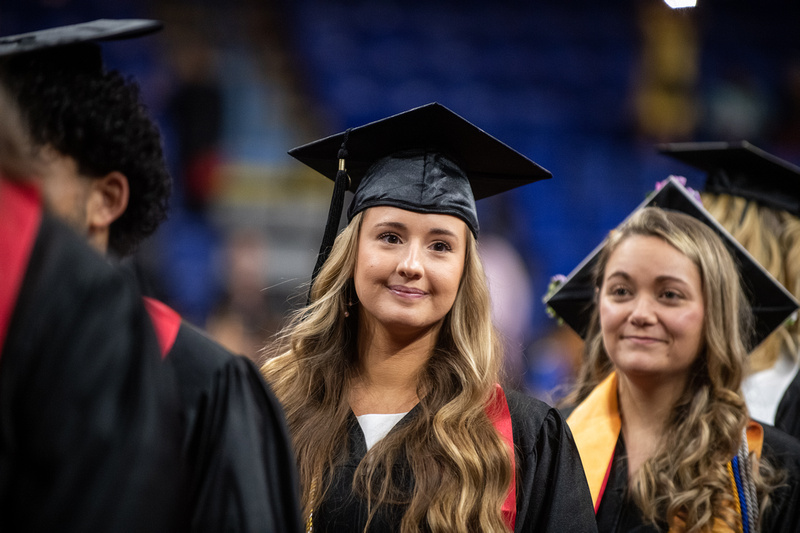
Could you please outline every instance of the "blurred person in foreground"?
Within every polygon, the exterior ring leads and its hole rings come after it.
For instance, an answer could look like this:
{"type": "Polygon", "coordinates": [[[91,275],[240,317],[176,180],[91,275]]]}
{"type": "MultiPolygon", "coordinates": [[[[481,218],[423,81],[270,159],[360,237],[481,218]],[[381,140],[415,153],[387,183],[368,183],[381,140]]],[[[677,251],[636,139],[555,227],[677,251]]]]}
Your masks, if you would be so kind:
{"type": "Polygon", "coordinates": [[[579,449],[595,505],[598,527],[601,532],[648,531],[800,531],[800,442],[776,428],[752,421],[740,392],[748,348],[762,340],[796,308],[798,302],[751,258],[677,181],[672,179],[610,234],[602,246],[586,259],[548,301],[559,316],[586,337],[585,361],[571,400],[574,408],[567,419],[579,449]],[[563,307],[570,295],[582,295],[571,310],[563,307]]]}
{"type": "Polygon", "coordinates": [[[0,86],[0,318],[0,531],[38,531],[169,532],[178,530],[184,514],[179,494],[182,488],[179,462],[180,436],[175,424],[178,410],[171,373],[164,371],[156,338],[136,287],[85,243],[78,235],[43,209],[40,194],[30,177],[39,170],[31,159],[27,139],[15,107],[0,86]]]}
{"type": "MultiPolygon", "coordinates": [[[[796,298],[800,298],[800,168],[746,142],[678,143],[659,145],[662,153],[707,173],[701,197],[704,206],[759,263],[796,298]]],[[[747,373],[741,386],[752,418],[775,426],[800,439],[800,326],[795,315],[764,340],[750,355],[747,373]]]]}
{"type": "Polygon", "coordinates": [[[300,309],[274,345],[268,347],[263,371],[285,407],[298,458],[307,531],[477,532],[596,531],[590,499],[577,451],[565,422],[555,408],[499,384],[504,351],[491,320],[489,290],[477,249],[478,219],[474,201],[551,176],[544,169],[443,106],[432,103],[294,149],[289,153],[335,181],[331,211],[306,307],[300,309]],[[336,237],[347,182],[356,191],[348,212],[348,226],[336,237]]]}
{"type": "MultiPolygon", "coordinates": [[[[162,149],[160,133],[141,102],[137,84],[116,71],[105,70],[99,40],[140,36],[161,29],[160,22],[144,20],[101,20],[35,32],[21,38],[6,38],[0,50],[0,80],[17,102],[26,121],[34,151],[41,164],[39,182],[46,202],[102,253],[121,258],[128,254],[165,219],[171,184],[162,149]]],[[[281,408],[252,362],[243,356],[233,355],[184,320],[174,310],[152,298],[143,299],[155,328],[166,367],[175,374],[181,409],[179,423],[183,436],[183,461],[187,481],[188,531],[297,531],[300,524],[293,459],[281,408]]]]}

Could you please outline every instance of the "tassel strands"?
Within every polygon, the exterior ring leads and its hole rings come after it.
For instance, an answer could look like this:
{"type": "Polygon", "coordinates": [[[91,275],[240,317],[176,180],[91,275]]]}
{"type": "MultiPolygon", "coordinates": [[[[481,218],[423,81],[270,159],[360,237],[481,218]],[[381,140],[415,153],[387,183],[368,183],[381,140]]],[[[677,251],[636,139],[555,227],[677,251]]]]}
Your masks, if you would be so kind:
{"type": "Polygon", "coordinates": [[[743,429],[743,435],[741,444],[738,453],[739,472],[742,481],[743,491],[745,497],[747,509],[747,520],[749,527],[749,533],[758,533],[759,509],[755,483],[753,479],[753,471],[754,465],[748,449],[746,429],[743,429]]]}
{"type": "Polygon", "coordinates": [[[323,238],[312,275],[311,284],[309,288],[307,303],[310,303],[311,297],[311,288],[324,263],[327,259],[337,234],[344,204],[345,194],[350,184],[345,165],[345,161],[348,156],[346,145],[349,137],[350,129],[345,131],[341,146],[338,153],[339,166],[334,183],[334,188],[325,228],[323,238]]]}
{"type": "Polygon", "coordinates": [[[740,474],[738,456],[735,456],[731,461],[732,469],[735,481],[737,492],[736,498],[739,504],[740,514],[743,533],[750,533],[749,528],[749,523],[747,517],[747,507],[746,496],[743,488],[740,474]]]}
{"type": "Polygon", "coordinates": [[[747,441],[746,430],[743,430],[743,437],[737,453],[727,465],[728,474],[731,482],[731,488],[734,499],[734,504],[738,511],[740,522],[737,531],[743,533],[758,533],[759,508],[753,475],[753,462],[750,456],[747,441]]]}
{"type": "Polygon", "coordinates": [[[740,522],[737,527],[737,533],[743,533],[743,522],[741,512],[741,505],[740,501],[738,488],[736,482],[733,467],[733,461],[727,463],[727,467],[728,473],[731,483],[731,487],[734,499],[735,506],[739,512],[740,522]]]}

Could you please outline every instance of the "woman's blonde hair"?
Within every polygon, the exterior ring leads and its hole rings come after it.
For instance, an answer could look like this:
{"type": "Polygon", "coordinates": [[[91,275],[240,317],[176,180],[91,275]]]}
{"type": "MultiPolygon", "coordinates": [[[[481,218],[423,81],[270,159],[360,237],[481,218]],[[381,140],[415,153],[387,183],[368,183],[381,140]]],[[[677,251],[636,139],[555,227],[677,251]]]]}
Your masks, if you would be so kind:
{"type": "MultiPolygon", "coordinates": [[[[396,429],[370,449],[356,471],[353,490],[367,499],[371,520],[379,506],[386,504],[408,505],[398,530],[413,533],[423,527],[435,532],[454,531],[507,531],[500,510],[513,475],[507,448],[485,412],[499,377],[502,352],[492,323],[488,288],[473,235],[469,231],[465,267],[454,304],[445,318],[433,352],[418,378],[419,415],[396,429]],[[406,458],[414,480],[412,493],[392,465],[406,458]]],[[[352,281],[363,214],[357,214],[335,241],[331,253],[312,286],[311,303],[294,314],[273,345],[266,347],[262,372],[284,406],[297,457],[304,509],[307,516],[330,487],[332,471],[346,459],[350,410],[347,392],[357,373],[358,306],[348,307],[354,293],[352,281]]]]}
{"type": "MultiPolygon", "coordinates": [[[[679,515],[691,532],[709,529],[715,519],[723,520],[734,528],[738,524],[727,466],[741,442],[748,415],[740,390],[747,350],[745,343],[752,326],[752,317],[734,261],[721,240],[707,225],[685,214],[654,208],[643,208],[611,234],[599,256],[595,271],[595,286],[601,291],[606,266],[610,257],[623,241],[632,236],[654,236],[662,239],[692,260],[700,272],[705,309],[702,351],[692,367],[686,389],[673,407],[658,448],[633,477],[629,485],[630,494],[648,521],[671,520],[679,515]]],[[[572,399],[582,401],[614,368],[604,347],[598,311],[595,306],[585,348],[585,361],[572,399]]],[[[767,461],[762,460],[754,477],[761,510],[768,505],[770,493],[779,479],[767,461]]]]}
{"type": "MultiPolygon", "coordinates": [[[[800,298],[800,249],[800,219],[790,213],[759,204],[741,197],[724,194],[704,193],[702,197],[704,206],[759,263],[782,285],[796,297],[800,298]]],[[[781,326],[768,337],[750,354],[749,369],[753,372],[773,367],[782,351],[796,358],[800,339],[800,324],[796,322],[781,326]]]]}

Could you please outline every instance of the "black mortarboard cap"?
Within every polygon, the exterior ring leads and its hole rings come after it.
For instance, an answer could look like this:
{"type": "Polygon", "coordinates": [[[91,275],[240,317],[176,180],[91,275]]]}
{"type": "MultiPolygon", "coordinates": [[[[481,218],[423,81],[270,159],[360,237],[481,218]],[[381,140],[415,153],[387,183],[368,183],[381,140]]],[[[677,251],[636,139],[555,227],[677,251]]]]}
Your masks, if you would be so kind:
{"type": "Polygon", "coordinates": [[[670,143],[658,145],[658,150],[662,153],[708,173],[707,174],[704,190],[711,193],[738,196],[800,216],[800,168],[757,147],[746,141],[731,142],[670,143]]]}
{"type": "Polygon", "coordinates": [[[9,36],[0,37],[0,56],[16,55],[22,53],[55,48],[81,43],[125,39],[137,37],[158,31],[164,26],[160,21],[143,19],[100,19],[94,21],[58,27],[9,36]]]}
{"type": "Polygon", "coordinates": [[[133,38],[146,35],[160,30],[164,27],[160,21],[144,19],[99,19],[95,21],[57,27],[9,36],[0,37],[0,60],[4,57],[20,57],[21,62],[10,69],[24,69],[30,66],[34,57],[36,66],[29,68],[46,69],[55,68],[75,71],[99,73],[103,70],[102,54],[98,42],[133,38]]]}
{"type": "MultiPolygon", "coordinates": [[[[713,229],[721,238],[732,255],[741,275],[745,293],[755,317],[755,332],[751,340],[753,348],[761,343],[772,331],[783,323],[798,307],[798,303],[792,295],[769,274],[703,207],[701,203],[676,180],[672,176],[660,190],[650,195],[626,220],[641,208],[653,206],[685,213],[701,221],[713,229]]],[[[606,239],[572,271],[562,285],[545,302],[560,318],[582,337],[586,336],[595,302],[595,289],[593,273],[599,253],[605,245],[606,239]]]]}
{"type": "Polygon", "coordinates": [[[324,239],[314,272],[315,276],[325,259],[337,231],[346,189],[356,193],[348,210],[348,221],[357,213],[369,207],[387,205],[424,213],[452,214],[464,220],[476,236],[479,228],[474,201],[552,176],[548,171],[439,103],[430,103],[290,150],[289,154],[336,182],[324,239]]]}

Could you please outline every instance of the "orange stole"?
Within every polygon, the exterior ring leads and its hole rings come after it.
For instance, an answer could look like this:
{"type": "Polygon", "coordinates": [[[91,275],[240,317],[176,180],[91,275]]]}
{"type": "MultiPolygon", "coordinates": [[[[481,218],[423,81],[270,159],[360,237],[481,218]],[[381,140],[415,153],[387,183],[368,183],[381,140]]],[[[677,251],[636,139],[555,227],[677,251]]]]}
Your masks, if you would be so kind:
{"type": "Polygon", "coordinates": [[[596,513],[603,493],[614,452],[621,428],[617,396],[617,373],[613,372],[594,389],[590,394],[571,414],[567,420],[582,461],[596,513]]]}
{"type": "MultiPolygon", "coordinates": [[[[607,481],[607,476],[611,466],[616,445],[621,429],[621,423],[617,395],[617,374],[613,372],[604,379],[572,413],[567,420],[569,426],[580,454],[596,513],[607,481]]],[[[748,449],[760,458],[763,442],[763,429],[757,422],[750,420],[746,428],[748,444],[748,449]]],[[[677,533],[683,531],[683,521],[677,517],[670,526],[670,533],[677,533]]],[[[716,520],[712,532],[732,532],[726,523],[716,520]]]]}

